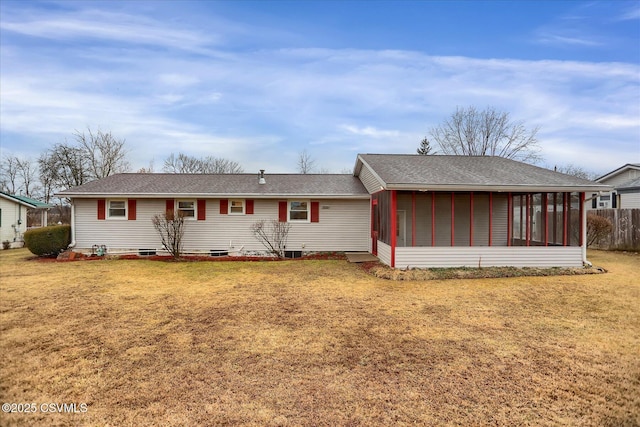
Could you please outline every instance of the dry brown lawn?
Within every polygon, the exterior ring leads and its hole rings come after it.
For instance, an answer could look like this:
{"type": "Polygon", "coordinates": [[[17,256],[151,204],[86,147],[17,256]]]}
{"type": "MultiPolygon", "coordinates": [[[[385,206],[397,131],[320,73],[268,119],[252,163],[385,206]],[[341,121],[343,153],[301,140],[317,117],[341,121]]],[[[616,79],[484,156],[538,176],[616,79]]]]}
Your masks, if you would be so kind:
{"type": "Polygon", "coordinates": [[[400,282],[378,279],[345,261],[227,262],[176,263],[116,260],[62,263],[31,262],[25,249],[0,252],[0,401],[21,403],[86,403],[86,413],[0,413],[0,425],[178,426],[195,425],[316,426],[423,425],[640,426],[640,256],[592,251],[590,259],[610,272],[600,275],[400,282]]]}

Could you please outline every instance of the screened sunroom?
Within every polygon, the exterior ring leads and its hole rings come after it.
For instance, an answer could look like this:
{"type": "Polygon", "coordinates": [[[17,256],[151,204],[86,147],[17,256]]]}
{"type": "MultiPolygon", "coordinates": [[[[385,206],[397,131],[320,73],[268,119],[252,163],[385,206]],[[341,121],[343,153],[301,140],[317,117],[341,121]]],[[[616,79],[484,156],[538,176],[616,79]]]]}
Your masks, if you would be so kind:
{"type": "Polygon", "coordinates": [[[396,268],[466,266],[507,266],[574,267],[581,266],[585,260],[584,245],[586,234],[584,202],[586,191],[593,191],[594,183],[510,160],[493,158],[463,158],[456,156],[427,156],[361,155],[362,166],[357,172],[371,194],[371,252],[386,264],[396,268]]]}

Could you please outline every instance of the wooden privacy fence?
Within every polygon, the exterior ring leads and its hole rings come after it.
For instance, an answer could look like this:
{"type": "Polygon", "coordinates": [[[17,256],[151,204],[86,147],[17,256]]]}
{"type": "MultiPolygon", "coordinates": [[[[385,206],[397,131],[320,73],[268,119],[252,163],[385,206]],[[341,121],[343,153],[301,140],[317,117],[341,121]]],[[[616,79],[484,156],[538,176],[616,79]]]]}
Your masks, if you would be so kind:
{"type": "Polygon", "coordinates": [[[613,229],[609,237],[604,239],[594,246],[603,249],[634,250],[640,250],[640,209],[598,209],[591,212],[597,215],[608,219],[613,225],[613,229]]]}

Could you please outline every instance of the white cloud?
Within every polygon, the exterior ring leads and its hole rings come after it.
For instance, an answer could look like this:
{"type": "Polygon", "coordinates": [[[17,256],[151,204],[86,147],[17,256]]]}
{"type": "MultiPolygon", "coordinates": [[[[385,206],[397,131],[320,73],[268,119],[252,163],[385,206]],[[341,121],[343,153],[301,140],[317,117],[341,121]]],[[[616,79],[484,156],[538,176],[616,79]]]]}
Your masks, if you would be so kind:
{"type": "Polygon", "coordinates": [[[396,130],[385,130],[377,129],[372,126],[360,127],[352,125],[341,125],[340,128],[345,130],[350,133],[355,135],[376,138],[381,138],[398,137],[400,134],[400,132],[396,130]]]}
{"type": "Polygon", "coordinates": [[[84,38],[96,24],[95,38],[118,41],[116,45],[78,47],[71,52],[52,56],[47,49],[32,51],[20,48],[19,42],[3,36],[0,82],[4,91],[0,100],[2,143],[17,151],[26,138],[43,148],[88,125],[110,130],[128,141],[134,166],[146,166],[153,157],[157,165],[171,152],[185,151],[191,154],[225,156],[242,163],[248,171],[266,166],[271,172],[295,170],[295,154],[309,145],[320,165],[336,171],[352,165],[356,152],[414,152],[421,138],[459,106],[475,105],[481,108],[490,105],[511,113],[513,119],[541,128],[540,139],[548,162],[579,163],[570,152],[602,153],[597,160],[583,155],[578,160],[595,164],[640,161],[640,153],[632,147],[638,143],[640,68],[634,64],[544,60],[478,59],[459,56],[431,56],[415,51],[336,49],[278,49],[211,51],[208,46],[217,43],[224,34],[211,36],[198,29],[167,29],[168,37],[163,37],[161,21],[128,15],[90,11],[68,16],[13,18],[2,23],[3,35],[18,32],[48,38],[84,38]],[[600,150],[604,140],[611,149],[600,150]],[[158,53],[157,46],[172,48],[158,53]]]}

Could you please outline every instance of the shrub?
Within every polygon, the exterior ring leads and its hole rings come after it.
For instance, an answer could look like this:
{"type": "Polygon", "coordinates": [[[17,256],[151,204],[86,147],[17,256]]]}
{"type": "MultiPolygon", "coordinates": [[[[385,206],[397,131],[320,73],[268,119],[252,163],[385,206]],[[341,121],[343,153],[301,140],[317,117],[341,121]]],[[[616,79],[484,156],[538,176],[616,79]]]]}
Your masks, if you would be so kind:
{"type": "Polygon", "coordinates": [[[588,213],[587,218],[587,246],[591,246],[594,244],[598,244],[604,239],[608,237],[611,233],[613,229],[613,226],[610,220],[604,217],[597,215],[593,213],[588,213]]]}
{"type": "Polygon", "coordinates": [[[166,251],[170,253],[175,259],[179,259],[181,256],[183,245],[184,228],[185,224],[184,216],[180,213],[175,213],[171,210],[165,213],[155,215],[152,219],[153,226],[161,237],[162,244],[166,251]]]}
{"type": "Polygon", "coordinates": [[[26,247],[34,254],[40,256],[55,256],[66,249],[70,243],[71,227],[68,225],[57,225],[55,226],[44,227],[29,230],[24,233],[24,239],[26,247]]]}

